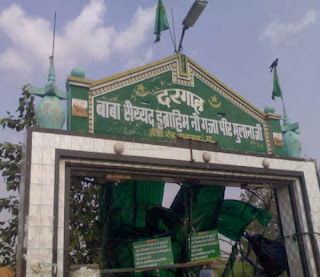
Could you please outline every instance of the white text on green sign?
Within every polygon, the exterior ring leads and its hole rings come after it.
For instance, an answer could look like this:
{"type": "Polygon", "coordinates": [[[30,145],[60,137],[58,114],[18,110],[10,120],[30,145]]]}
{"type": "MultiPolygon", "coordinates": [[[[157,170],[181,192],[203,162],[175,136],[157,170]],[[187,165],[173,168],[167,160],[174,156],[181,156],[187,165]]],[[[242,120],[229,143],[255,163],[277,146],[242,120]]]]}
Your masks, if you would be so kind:
{"type": "MultiPolygon", "coordinates": [[[[191,262],[198,261],[215,259],[219,257],[220,257],[220,250],[217,230],[213,230],[211,231],[201,232],[193,234],[192,233],[191,240],[191,262]]],[[[190,239],[189,237],[189,241],[190,243],[190,239]]]]}
{"type": "Polygon", "coordinates": [[[154,239],[143,241],[134,242],[133,245],[134,259],[134,263],[136,268],[160,266],[166,265],[170,265],[174,264],[172,251],[171,238],[169,237],[163,237],[165,238],[154,239]]]}

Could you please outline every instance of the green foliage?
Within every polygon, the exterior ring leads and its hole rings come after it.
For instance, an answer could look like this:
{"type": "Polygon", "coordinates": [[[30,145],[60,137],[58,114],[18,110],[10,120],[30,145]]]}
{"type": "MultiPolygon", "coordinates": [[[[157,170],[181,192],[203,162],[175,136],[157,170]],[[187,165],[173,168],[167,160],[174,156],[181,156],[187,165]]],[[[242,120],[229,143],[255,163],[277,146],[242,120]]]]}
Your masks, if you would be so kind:
{"type": "MultiPolygon", "coordinates": [[[[277,207],[273,190],[267,189],[257,189],[252,191],[254,194],[247,190],[241,193],[241,201],[248,202],[255,206],[263,209],[269,212],[272,217],[270,222],[266,228],[262,226],[255,220],[249,225],[246,231],[249,235],[262,234],[266,237],[271,239],[275,239],[280,237],[280,232],[278,214],[277,207]]],[[[248,243],[246,239],[242,238],[240,242],[245,256],[248,256],[254,260],[257,259],[256,258],[252,250],[247,254],[248,247],[248,243]]]]}
{"type": "Polygon", "coordinates": [[[249,202],[256,207],[261,208],[269,212],[272,217],[271,221],[266,228],[262,226],[256,221],[254,221],[248,226],[247,233],[251,235],[258,234],[264,234],[264,236],[272,239],[279,238],[280,234],[278,219],[278,215],[277,208],[275,200],[274,192],[269,189],[258,189],[253,191],[256,195],[253,194],[249,191],[244,191],[241,195],[241,200],[245,202],[249,202]]]}
{"type": "MultiPolygon", "coordinates": [[[[19,202],[18,198],[20,178],[21,178],[21,168],[22,146],[21,144],[13,144],[9,142],[0,143],[0,171],[6,185],[6,189],[10,193],[8,197],[4,198],[0,198],[0,212],[4,212],[1,217],[5,214],[6,220],[0,222],[0,266],[8,266],[12,268],[15,268],[16,251],[18,216],[19,202]]],[[[17,115],[13,115],[7,111],[8,117],[0,119],[0,123],[3,128],[8,128],[19,132],[25,130],[25,128],[34,126],[36,122],[34,116],[35,107],[34,106],[34,98],[28,91],[29,85],[25,85],[22,90],[22,95],[19,99],[19,105],[17,111],[17,115]]]]}
{"type": "Polygon", "coordinates": [[[7,186],[7,190],[10,191],[17,191],[19,186],[20,178],[21,174],[20,176],[21,158],[22,148],[21,144],[14,144],[7,142],[3,143],[0,143],[0,160],[1,158],[0,168],[2,175],[7,186]]]}
{"type": "Polygon", "coordinates": [[[102,260],[101,242],[102,230],[99,219],[100,218],[99,197],[99,187],[94,184],[94,179],[76,176],[73,176],[71,181],[70,200],[70,264],[101,264],[102,260]]]}
{"type": "MultiPolygon", "coordinates": [[[[235,261],[232,271],[232,273],[228,275],[230,276],[237,277],[250,276],[254,276],[254,267],[246,261],[245,262],[244,260],[242,265],[242,261],[235,261]]],[[[219,267],[217,271],[219,277],[222,276],[223,276],[224,268],[225,267],[219,267]]]]}
{"type": "Polygon", "coordinates": [[[18,131],[16,132],[23,131],[25,128],[35,126],[36,123],[35,116],[34,96],[31,95],[28,90],[30,87],[30,85],[25,85],[22,89],[22,95],[19,99],[19,104],[18,109],[15,111],[18,112],[18,115],[13,115],[9,112],[7,112],[8,116],[8,117],[0,119],[0,123],[3,128],[8,128],[18,131]]]}

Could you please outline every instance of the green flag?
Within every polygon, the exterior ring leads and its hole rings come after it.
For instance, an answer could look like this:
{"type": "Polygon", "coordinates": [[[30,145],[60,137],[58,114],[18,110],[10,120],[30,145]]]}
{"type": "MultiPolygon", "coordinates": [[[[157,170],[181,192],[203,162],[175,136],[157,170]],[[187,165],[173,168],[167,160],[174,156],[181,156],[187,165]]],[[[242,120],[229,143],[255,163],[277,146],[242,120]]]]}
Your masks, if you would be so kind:
{"type": "Polygon", "coordinates": [[[169,25],[168,20],[166,14],[165,8],[162,2],[162,0],[159,0],[156,12],[155,26],[154,30],[154,34],[158,35],[157,36],[155,42],[161,41],[160,40],[160,33],[165,30],[169,29],[169,25]]]}
{"type": "Polygon", "coordinates": [[[282,93],[279,80],[277,72],[277,68],[275,66],[274,71],[274,79],[273,88],[272,99],[274,100],[275,97],[281,97],[282,99],[282,93]]]}

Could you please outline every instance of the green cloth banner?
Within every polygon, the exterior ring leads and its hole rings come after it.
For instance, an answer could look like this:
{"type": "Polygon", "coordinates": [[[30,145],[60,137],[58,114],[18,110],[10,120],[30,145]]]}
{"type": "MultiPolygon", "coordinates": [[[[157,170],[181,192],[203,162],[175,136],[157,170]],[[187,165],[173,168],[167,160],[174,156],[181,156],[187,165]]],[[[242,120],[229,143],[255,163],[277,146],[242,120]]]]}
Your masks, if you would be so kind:
{"type": "Polygon", "coordinates": [[[273,88],[272,99],[274,100],[275,97],[281,97],[282,99],[282,93],[279,80],[277,72],[277,68],[275,66],[274,71],[274,79],[273,88]]]}
{"type": "Polygon", "coordinates": [[[160,34],[161,32],[166,30],[169,29],[169,25],[168,20],[166,15],[166,11],[164,6],[162,2],[162,0],[159,0],[156,12],[155,26],[154,30],[154,34],[156,34],[156,38],[155,42],[161,41],[160,40],[160,34]]]}

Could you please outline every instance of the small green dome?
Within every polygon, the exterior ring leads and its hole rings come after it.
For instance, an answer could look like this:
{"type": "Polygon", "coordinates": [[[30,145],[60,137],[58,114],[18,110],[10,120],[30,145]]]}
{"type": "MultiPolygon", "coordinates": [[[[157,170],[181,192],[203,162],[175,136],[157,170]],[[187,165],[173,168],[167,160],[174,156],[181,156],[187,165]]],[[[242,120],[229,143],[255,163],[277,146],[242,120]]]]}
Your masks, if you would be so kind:
{"type": "Polygon", "coordinates": [[[81,67],[77,66],[78,67],[73,68],[71,72],[71,76],[77,77],[80,78],[85,78],[85,73],[83,69],[81,67]]]}
{"type": "Polygon", "coordinates": [[[275,109],[273,105],[267,105],[264,110],[265,113],[274,113],[275,111],[275,109]]]}

